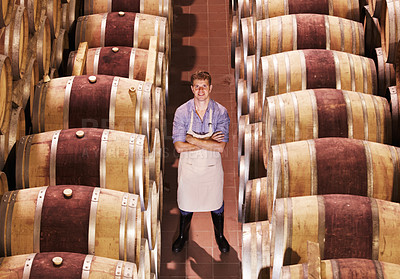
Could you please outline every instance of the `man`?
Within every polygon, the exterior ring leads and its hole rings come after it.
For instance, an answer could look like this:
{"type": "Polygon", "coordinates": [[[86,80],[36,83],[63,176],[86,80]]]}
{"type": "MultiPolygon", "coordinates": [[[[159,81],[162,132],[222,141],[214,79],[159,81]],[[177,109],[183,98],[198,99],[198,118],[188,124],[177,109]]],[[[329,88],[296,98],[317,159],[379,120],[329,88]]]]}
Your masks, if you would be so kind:
{"type": "Polygon", "coordinates": [[[230,248],[229,244],[223,235],[224,215],[223,192],[223,173],[221,155],[229,139],[229,126],[230,120],[226,108],[211,99],[210,94],[212,90],[211,77],[209,73],[202,71],[198,71],[191,76],[191,89],[195,97],[182,105],[176,110],[173,125],[173,141],[175,148],[180,155],[178,170],[178,185],[177,200],[180,211],[180,218],[179,235],[173,244],[172,248],[174,252],[180,252],[183,248],[187,238],[193,212],[202,212],[211,211],[216,241],[221,252],[228,252],[230,248]]]}

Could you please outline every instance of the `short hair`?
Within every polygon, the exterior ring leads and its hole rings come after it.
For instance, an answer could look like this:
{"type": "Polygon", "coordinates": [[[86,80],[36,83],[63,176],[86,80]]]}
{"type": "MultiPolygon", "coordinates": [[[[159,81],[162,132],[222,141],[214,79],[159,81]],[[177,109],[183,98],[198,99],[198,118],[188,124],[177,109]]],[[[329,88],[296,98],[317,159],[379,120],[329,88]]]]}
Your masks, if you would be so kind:
{"type": "Polygon", "coordinates": [[[198,71],[194,73],[193,73],[191,77],[191,85],[193,85],[194,80],[208,80],[210,86],[211,84],[211,76],[208,72],[204,71],[198,71]]]}

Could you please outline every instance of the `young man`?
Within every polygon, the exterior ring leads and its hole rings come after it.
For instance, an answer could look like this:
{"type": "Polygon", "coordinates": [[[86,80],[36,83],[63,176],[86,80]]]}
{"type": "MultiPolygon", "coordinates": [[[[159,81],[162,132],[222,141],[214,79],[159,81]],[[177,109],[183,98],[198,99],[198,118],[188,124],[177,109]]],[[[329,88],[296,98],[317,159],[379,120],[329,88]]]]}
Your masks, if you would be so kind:
{"type": "Polygon", "coordinates": [[[202,212],[211,211],[216,241],[221,252],[228,252],[230,248],[229,244],[223,235],[224,217],[223,190],[223,171],[221,159],[221,155],[229,139],[229,128],[230,120],[226,108],[211,99],[210,94],[212,90],[211,77],[208,72],[198,71],[191,76],[191,89],[195,97],[182,105],[176,110],[173,125],[173,141],[175,148],[180,155],[178,170],[178,185],[177,200],[180,211],[180,232],[172,247],[174,252],[180,252],[183,248],[187,238],[193,212],[202,212]]]}

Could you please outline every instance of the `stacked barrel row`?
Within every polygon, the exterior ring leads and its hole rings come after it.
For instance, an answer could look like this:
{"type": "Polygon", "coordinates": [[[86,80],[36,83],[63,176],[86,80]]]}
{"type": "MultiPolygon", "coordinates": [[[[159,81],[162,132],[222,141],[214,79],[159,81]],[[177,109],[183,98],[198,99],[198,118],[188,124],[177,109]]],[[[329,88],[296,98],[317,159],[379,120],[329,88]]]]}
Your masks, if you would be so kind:
{"type": "Polygon", "coordinates": [[[59,63],[50,65],[38,70],[41,81],[36,80],[25,104],[27,116],[31,116],[30,129],[22,132],[9,153],[3,170],[6,174],[0,210],[3,237],[1,253],[3,257],[0,272],[5,276],[10,272],[34,278],[62,277],[62,274],[76,274],[77,278],[159,278],[161,252],[162,172],[166,96],[168,91],[168,68],[172,9],[170,1],[134,1],[127,3],[93,1],[55,3],[51,12],[60,14],[57,22],[63,22],[66,29],[58,34],[54,25],[53,47],[50,51],[52,64],[58,59],[59,63]],[[63,50],[57,56],[55,48],[63,50]],[[60,35],[64,39],[60,44],[60,35]]]}
{"type": "Polygon", "coordinates": [[[232,35],[236,44],[234,55],[239,130],[239,221],[243,222],[242,278],[306,278],[315,276],[317,271],[321,278],[336,278],[333,274],[349,272],[355,278],[365,278],[375,273],[384,278],[394,278],[400,267],[397,255],[378,256],[386,253],[384,246],[378,244],[379,240],[390,236],[400,228],[396,220],[388,227],[379,227],[380,234],[369,226],[372,212],[382,222],[390,222],[380,210],[389,206],[395,215],[399,206],[388,201],[398,201],[398,148],[386,144],[396,144],[397,114],[390,112],[399,105],[384,98],[387,88],[395,83],[393,65],[387,63],[387,55],[380,49],[367,49],[367,30],[360,22],[360,14],[366,11],[358,1],[305,3],[286,1],[239,1],[231,6],[237,7],[236,14],[239,18],[248,11],[248,17],[232,21],[233,30],[238,29],[238,36],[232,35]],[[316,252],[307,248],[307,241],[317,242],[319,246],[316,252]],[[367,240],[366,235],[375,241],[361,243],[360,239],[367,240]],[[340,258],[364,258],[345,261],[340,258]],[[305,263],[299,266],[281,266],[305,263]],[[375,59],[366,58],[366,54],[375,59]]]}

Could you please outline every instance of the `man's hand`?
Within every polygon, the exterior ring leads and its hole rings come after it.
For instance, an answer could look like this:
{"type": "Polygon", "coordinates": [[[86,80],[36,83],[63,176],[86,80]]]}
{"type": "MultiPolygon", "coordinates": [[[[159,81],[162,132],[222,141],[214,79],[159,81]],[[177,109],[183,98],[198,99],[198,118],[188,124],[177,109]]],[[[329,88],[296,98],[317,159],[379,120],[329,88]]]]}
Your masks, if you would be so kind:
{"type": "Polygon", "coordinates": [[[218,142],[222,142],[225,136],[224,135],[221,131],[218,131],[214,133],[211,137],[211,139],[212,139],[218,142]]]}

